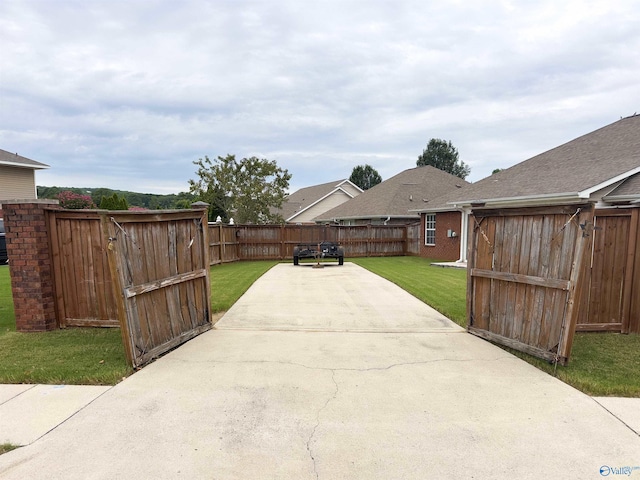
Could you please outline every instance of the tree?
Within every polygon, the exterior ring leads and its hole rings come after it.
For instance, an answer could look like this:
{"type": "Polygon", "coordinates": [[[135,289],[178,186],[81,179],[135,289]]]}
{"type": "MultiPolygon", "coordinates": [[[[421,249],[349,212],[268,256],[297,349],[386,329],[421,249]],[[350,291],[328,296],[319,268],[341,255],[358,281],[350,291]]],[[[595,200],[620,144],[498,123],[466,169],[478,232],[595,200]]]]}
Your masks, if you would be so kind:
{"type": "Polygon", "coordinates": [[[253,157],[236,160],[235,155],[228,155],[224,157],[219,156],[212,161],[206,156],[193,163],[198,166],[197,175],[200,180],[189,180],[190,190],[198,199],[211,204],[210,217],[216,209],[223,213],[215,213],[225,220],[233,218],[236,223],[280,223],[284,221],[281,215],[272,211],[281,207],[288,189],[291,176],[286,169],[280,169],[275,161],[253,157]]]}
{"type": "Polygon", "coordinates": [[[498,168],[497,168],[492,171],[492,175],[498,173],[502,171],[504,169],[498,168]]]}
{"type": "Polygon", "coordinates": [[[378,172],[374,168],[367,164],[365,165],[359,165],[354,167],[349,180],[363,190],[367,190],[372,187],[380,183],[381,183],[382,179],[378,172]]]}
{"type": "Polygon", "coordinates": [[[460,160],[457,149],[452,145],[451,141],[447,141],[439,139],[432,138],[423,152],[418,158],[417,162],[417,166],[421,166],[430,165],[443,171],[447,172],[464,180],[470,173],[470,167],[460,160]]]}

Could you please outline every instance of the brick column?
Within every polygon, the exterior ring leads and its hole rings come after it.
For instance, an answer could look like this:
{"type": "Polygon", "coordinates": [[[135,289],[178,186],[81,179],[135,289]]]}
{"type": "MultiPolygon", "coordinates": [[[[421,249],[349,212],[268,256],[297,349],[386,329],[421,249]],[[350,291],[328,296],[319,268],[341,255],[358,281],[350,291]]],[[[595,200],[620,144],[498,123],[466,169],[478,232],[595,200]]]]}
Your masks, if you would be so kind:
{"type": "Polygon", "coordinates": [[[58,327],[55,311],[52,265],[49,250],[45,210],[57,206],[58,200],[8,200],[2,204],[5,225],[7,247],[17,330],[23,332],[31,332],[52,330],[58,327]]]}

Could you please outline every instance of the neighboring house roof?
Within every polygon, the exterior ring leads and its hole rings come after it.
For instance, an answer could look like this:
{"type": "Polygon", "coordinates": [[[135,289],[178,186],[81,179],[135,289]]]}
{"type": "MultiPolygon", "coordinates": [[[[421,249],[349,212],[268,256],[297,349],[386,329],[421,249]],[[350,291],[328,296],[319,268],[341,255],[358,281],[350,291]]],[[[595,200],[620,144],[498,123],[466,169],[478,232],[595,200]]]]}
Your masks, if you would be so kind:
{"type": "Polygon", "coordinates": [[[328,197],[337,193],[341,193],[351,198],[362,192],[360,188],[347,179],[344,179],[303,188],[289,195],[285,200],[282,207],[279,212],[286,222],[295,222],[296,218],[328,197]]]}
{"type": "Polygon", "coordinates": [[[49,165],[26,158],[21,156],[16,153],[11,153],[7,151],[0,149],[0,165],[12,166],[14,167],[35,169],[44,169],[49,168],[49,165]]]}
{"type": "Polygon", "coordinates": [[[483,179],[467,187],[454,199],[448,200],[451,205],[491,204],[495,205],[522,204],[565,203],[588,200],[592,194],[607,188],[613,188],[618,183],[640,172],[640,115],[635,115],[620,120],[520,163],[483,179]]]}
{"type": "Polygon", "coordinates": [[[316,222],[327,221],[377,218],[420,218],[417,214],[409,211],[418,208],[427,202],[448,192],[466,186],[468,182],[431,166],[424,166],[406,170],[374,186],[353,199],[338,206],[315,218],[316,222]]]}

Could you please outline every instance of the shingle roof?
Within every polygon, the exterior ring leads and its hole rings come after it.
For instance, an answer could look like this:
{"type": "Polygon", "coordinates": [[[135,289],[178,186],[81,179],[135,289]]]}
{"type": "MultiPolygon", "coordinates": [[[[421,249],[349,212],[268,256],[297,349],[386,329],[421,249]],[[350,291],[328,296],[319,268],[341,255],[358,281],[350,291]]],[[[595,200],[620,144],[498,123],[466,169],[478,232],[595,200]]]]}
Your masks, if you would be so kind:
{"type": "Polygon", "coordinates": [[[339,188],[344,183],[349,182],[347,178],[335,181],[303,188],[298,190],[287,197],[283,203],[282,208],[278,211],[286,221],[297,213],[302,211],[339,188]]]}
{"type": "Polygon", "coordinates": [[[466,181],[431,166],[424,166],[406,170],[386,180],[348,201],[316,217],[315,221],[331,221],[335,219],[380,218],[389,216],[394,217],[419,217],[416,213],[408,211],[423,206],[425,200],[433,199],[468,184],[466,181]]]}
{"type": "Polygon", "coordinates": [[[476,201],[487,202],[494,200],[522,197],[559,196],[565,194],[576,195],[586,192],[607,182],[619,181],[621,176],[634,174],[640,170],[640,115],[635,115],[620,120],[520,163],[512,167],[478,181],[464,190],[458,198],[463,203],[470,203],[476,201]]]}
{"type": "Polygon", "coordinates": [[[0,149],[0,165],[6,165],[19,167],[24,168],[38,169],[42,169],[49,168],[49,165],[26,158],[21,156],[16,153],[11,153],[4,150],[0,149]]]}

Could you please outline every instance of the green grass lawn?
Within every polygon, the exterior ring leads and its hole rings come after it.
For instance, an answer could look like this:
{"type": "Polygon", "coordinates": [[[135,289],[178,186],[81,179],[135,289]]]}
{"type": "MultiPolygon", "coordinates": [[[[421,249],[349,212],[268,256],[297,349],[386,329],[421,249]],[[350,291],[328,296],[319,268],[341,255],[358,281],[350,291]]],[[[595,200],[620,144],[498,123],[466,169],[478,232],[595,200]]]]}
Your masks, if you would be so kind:
{"type": "Polygon", "coordinates": [[[245,261],[218,265],[211,267],[211,291],[212,313],[227,311],[246,291],[255,281],[278,262],[274,261],[245,261]]]}
{"type": "MultiPolygon", "coordinates": [[[[504,348],[529,363],[551,374],[555,374],[559,379],[592,396],[611,396],[640,397],[640,335],[626,335],[607,333],[579,333],[575,335],[569,366],[563,367],[553,365],[529,355],[504,348]]],[[[431,266],[432,260],[416,257],[391,257],[387,258],[348,259],[393,282],[453,320],[461,326],[466,327],[466,270],[445,269],[431,266]]]]}

